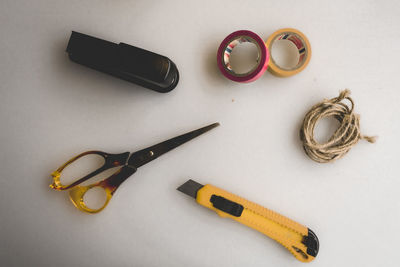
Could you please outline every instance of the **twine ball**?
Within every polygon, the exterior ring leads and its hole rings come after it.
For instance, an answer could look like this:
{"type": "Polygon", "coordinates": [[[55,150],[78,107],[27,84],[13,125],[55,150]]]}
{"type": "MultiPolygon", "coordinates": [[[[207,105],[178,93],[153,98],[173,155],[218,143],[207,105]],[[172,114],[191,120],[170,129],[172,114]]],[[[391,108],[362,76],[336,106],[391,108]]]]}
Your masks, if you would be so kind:
{"type": "Polygon", "coordinates": [[[330,99],[326,99],[312,107],[305,116],[300,131],[300,138],[303,144],[303,147],[307,155],[313,160],[320,163],[324,163],[331,162],[342,157],[361,139],[363,139],[371,143],[375,143],[376,137],[365,136],[360,133],[360,115],[353,113],[354,105],[353,99],[349,97],[350,91],[347,89],[340,92],[340,96],[330,99]],[[340,125],[338,129],[334,133],[326,143],[318,143],[314,137],[314,130],[317,123],[320,119],[332,116],[339,121],[340,125]],[[351,107],[341,100],[347,99],[350,103],[351,107]]]}

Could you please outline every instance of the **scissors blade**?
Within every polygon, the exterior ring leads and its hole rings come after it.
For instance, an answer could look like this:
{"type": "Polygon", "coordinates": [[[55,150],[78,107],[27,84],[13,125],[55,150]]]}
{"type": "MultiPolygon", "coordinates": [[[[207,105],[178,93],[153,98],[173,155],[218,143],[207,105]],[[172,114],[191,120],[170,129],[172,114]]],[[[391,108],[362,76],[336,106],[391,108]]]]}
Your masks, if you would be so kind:
{"type": "Polygon", "coordinates": [[[220,125],[219,123],[214,123],[204,127],[184,134],[170,139],[150,147],[141,150],[136,152],[132,153],[128,161],[128,166],[138,168],[175,148],[183,144],[204,133],[220,125]]]}

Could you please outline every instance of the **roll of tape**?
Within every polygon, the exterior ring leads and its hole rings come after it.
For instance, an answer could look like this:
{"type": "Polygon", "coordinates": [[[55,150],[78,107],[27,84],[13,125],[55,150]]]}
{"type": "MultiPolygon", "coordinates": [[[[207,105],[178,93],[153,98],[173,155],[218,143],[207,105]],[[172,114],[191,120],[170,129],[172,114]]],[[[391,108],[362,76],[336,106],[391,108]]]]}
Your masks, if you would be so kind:
{"type": "Polygon", "coordinates": [[[269,53],[267,48],[264,42],[258,35],[253,32],[246,30],[239,30],[228,35],[222,42],[219,47],[217,54],[217,60],[218,66],[223,75],[229,79],[238,82],[251,82],[257,79],[264,73],[268,66],[269,58],[269,53]],[[230,55],[235,46],[239,44],[245,42],[250,42],[256,45],[258,52],[258,56],[256,64],[251,70],[245,73],[236,73],[232,68],[230,64],[230,55]]]}
{"type": "Polygon", "coordinates": [[[290,41],[297,47],[299,54],[299,60],[297,64],[292,68],[287,69],[279,66],[275,61],[272,54],[271,59],[268,67],[268,71],[276,76],[285,77],[291,76],[300,72],[307,66],[310,60],[311,56],[311,47],[309,42],[305,35],[299,31],[295,29],[289,28],[284,28],[286,29],[281,29],[273,33],[267,40],[265,44],[270,51],[274,42],[278,40],[286,40],[290,41]]]}

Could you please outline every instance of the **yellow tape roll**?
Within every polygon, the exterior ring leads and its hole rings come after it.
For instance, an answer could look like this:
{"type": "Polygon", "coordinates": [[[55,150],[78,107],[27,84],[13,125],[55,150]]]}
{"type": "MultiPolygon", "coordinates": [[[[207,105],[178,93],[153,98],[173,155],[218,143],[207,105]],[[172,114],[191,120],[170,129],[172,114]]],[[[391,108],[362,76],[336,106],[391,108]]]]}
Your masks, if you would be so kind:
{"type": "Polygon", "coordinates": [[[281,67],[274,61],[273,54],[271,54],[268,71],[273,74],[280,77],[288,77],[298,73],[302,71],[308,64],[310,60],[311,56],[311,47],[309,42],[305,35],[299,31],[295,29],[291,28],[285,28],[277,31],[272,34],[267,40],[265,44],[270,52],[271,52],[272,45],[275,41],[280,40],[288,40],[292,42],[297,48],[299,52],[300,57],[298,63],[292,68],[288,69],[281,67]]]}

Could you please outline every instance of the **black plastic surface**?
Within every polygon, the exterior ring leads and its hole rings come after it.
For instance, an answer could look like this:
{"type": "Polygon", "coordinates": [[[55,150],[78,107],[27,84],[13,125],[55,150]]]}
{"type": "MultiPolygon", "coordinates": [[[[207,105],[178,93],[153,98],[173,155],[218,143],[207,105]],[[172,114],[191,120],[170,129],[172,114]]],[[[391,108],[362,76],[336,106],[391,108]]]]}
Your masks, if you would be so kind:
{"type": "Polygon", "coordinates": [[[303,238],[302,242],[307,248],[307,253],[312,256],[316,257],[318,253],[319,249],[319,241],[316,235],[312,230],[308,228],[308,235],[303,238]]]}
{"type": "Polygon", "coordinates": [[[175,88],[179,80],[179,74],[175,64],[169,58],[140,48],[123,43],[117,44],[73,31],[66,50],[71,60],[75,62],[86,66],[109,74],[162,93],[168,92],[175,88]]]}
{"type": "Polygon", "coordinates": [[[216,209],[218,209],[236,217],[240,217],[242,213],[244,208],[242,205],[235,202],[229,200],[223,197],[215,195],[211,195],[210,201],[216,209]]]}

